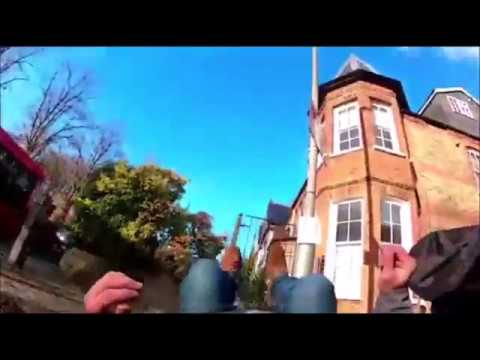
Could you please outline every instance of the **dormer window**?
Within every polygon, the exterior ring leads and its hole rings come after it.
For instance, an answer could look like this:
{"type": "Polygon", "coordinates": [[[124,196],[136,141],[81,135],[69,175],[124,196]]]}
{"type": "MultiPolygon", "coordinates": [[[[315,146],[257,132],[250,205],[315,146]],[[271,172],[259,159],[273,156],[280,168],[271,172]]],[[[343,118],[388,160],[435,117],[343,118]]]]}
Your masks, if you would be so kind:
{"type": "Polygon", "coordinates": [[[447,99],[449,104],[452,111],[463,115],[473,119],[474,117],[472,112],[469,106],[468,102],[464,101],[452,96],[447,95],[447,99]]]}

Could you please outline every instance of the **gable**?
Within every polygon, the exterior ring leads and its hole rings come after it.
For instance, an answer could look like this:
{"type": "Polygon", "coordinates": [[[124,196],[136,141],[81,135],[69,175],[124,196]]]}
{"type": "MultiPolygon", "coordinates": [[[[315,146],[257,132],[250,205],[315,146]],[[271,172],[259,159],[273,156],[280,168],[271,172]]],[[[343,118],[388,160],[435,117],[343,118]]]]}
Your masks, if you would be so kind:
{"type": "Polygon", "coordinates": [[[462,97],[462,98],[466,98],[470,100],[478,106],[480,106],[480,104],[478,100],[464,89],[461,87],[453,87],[449,88],[439,88],[432,90],[427,99],[418,112],[421,116],[436,97],[437,95],[442,94],[455,94],[462,97]]]}
{"type": "Polygon", "coordinates": [[[478,101],[467,92],[461,88],[450,88],[448,89],[436,89],[431,95],[420,111],[420,115],[427,117],[440,125],[445,125],[447,126],[478,138],[480,134],[479,106],[478,101]],[[467,104],[471,117],[454,110],[449,100],[449,97],[462,101],[467,104]]]}

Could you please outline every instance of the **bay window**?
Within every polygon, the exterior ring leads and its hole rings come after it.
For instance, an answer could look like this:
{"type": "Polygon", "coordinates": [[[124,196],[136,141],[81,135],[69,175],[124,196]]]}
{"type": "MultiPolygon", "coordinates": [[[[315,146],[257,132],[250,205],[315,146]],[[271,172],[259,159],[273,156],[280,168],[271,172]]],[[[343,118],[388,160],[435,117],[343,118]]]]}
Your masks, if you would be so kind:
{"type": "Polygon", "coordinates": [[[359,110],[357,102],[351,102],[334,109],[334,153],[342,153],[347,152],[361,148],[362,144],[361,139],[360,121],[359,110]]]}
{"type": "Polygon", "coordinates": [[[387,150],[388,151],[399,152],[399,148],[397,134],[394,120],[392,112],[390,106],[378,103],[373,103],[373,110],[375,121],[376,135],[376,139],[375,141],[376,147],[387,150]]]}

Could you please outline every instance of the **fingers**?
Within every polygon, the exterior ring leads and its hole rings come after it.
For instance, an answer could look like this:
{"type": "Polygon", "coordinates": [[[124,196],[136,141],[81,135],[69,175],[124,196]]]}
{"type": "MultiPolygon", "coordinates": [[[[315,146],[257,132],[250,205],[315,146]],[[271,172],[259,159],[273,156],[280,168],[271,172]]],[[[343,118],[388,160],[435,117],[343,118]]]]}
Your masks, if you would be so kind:
{"type": "MultiPolygon", "coordinates": [[[[139,292],[137,290],[127,289],[106,289],[97,295],[86,302],[86,313],[99,313],[106,309],[115,304],[124,305],[125,302],[131,301],[135,299],[139,296],[139,292]]],[[[126,306],[122,306],[119,308],[125,310],[126,306]]]]}
{"type": "Polygon", "coordinates": [[[88,292],[87,296],[94,298],[107,289],[123,289],[140,290],[144,286],[140,283],[130,278],[124,274],[119,272],[109,272],[96,282],[88,292]]]}
{"type": "Polygon", "coordinates": [[[399,260],[402,260],[410,257],[410,256],[406,250],[401,246],[394,246],[395,248],[394,250],[396,255],[398,256],[399,260]]]}
{"type": "Polygon", "coordinates": [[[123,303],[116,306],[114,312],[116,314],[126,314],[131,312],[132,308],[133,307],[129,304],[127,303],[123,303]]]}
{"type": "Polygon", "coordinates": [[[394,264],[393,262],[394,267],[400,267],[405,269],[406,270],[413,270],[416,266],[416,260],[411,256],[409,254],[402,246],[389,245],[388,247],[392,249],[387,251],[393,251],[394,264]]]}
{"type": "Polygon", "coordinates": [[[382,247],[381,256],[383,271],[388,272],[393,271],[395,262],[395,250],[394,246],[390,245],[386,245],[382,247]]]}
{"type": "MultiPolygon", "coordinates": [[[[139,296],[139,291],[142,287],[144,285],[136,281],[119,272],[109,272],[94,284],[85,296],[85,308],[87,313],[97,313],[102,312],[111,307],[130,299],[134,299],[139,296]]],[[[126,311],[126,308],[120,307],[121,311],[126,311]]]]}
{"type": "Polygon", "coordinates": [[[414,258],[407,253],[406,253],[399,256],[399,261],[401,265],[400,266],[411,273],[415,270],[416,266],[416,262],[415,258],[414,258]]]}

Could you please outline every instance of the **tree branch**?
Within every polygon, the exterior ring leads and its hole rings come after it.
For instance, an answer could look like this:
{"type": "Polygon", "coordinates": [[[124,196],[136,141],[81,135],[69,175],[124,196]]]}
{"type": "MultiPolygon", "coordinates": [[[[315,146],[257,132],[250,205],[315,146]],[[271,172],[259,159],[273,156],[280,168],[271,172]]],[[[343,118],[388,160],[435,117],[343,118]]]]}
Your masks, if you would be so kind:
{"type": "Polygon", "coordinates": [[[31,65],[28,60],[30,58],[39,52],[40,50],[38,49],[23,53],[15,51],[14,47],[0,47],[0,88],[3,89],[15,81],[23,80],[26,78],[20,77],[16,77],[8,79],[6,78],[7,73],[12,72],[16,67],[20,72],[24,72],[24,65],[31,65]]]}

